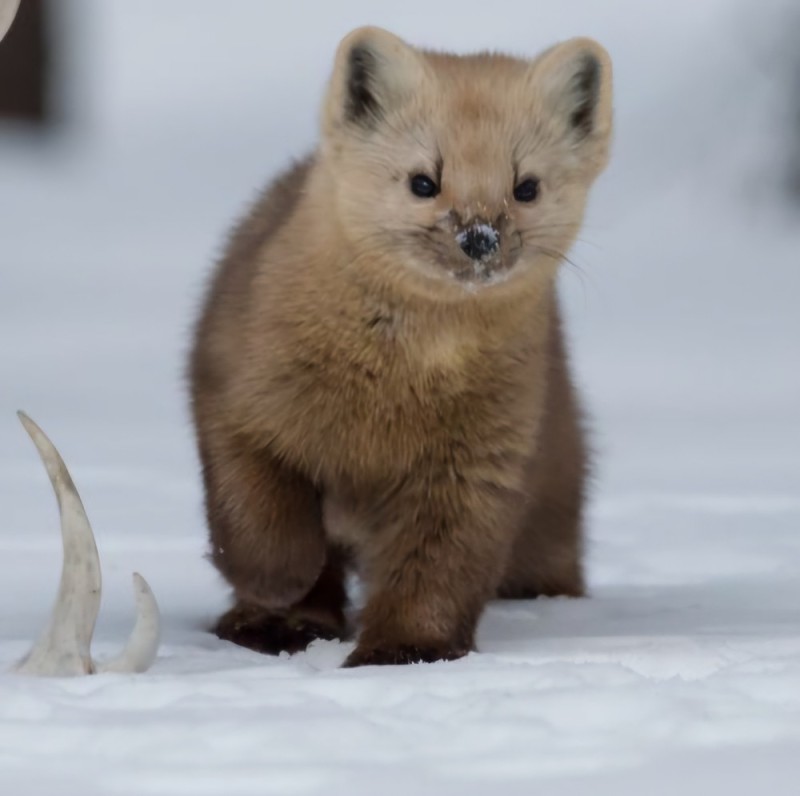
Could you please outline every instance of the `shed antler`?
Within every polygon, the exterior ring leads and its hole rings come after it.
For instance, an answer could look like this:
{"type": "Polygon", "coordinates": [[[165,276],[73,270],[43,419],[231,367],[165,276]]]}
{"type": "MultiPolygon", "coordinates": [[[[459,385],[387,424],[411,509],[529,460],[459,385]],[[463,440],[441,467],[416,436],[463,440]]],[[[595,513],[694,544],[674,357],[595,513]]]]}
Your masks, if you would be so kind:
{"type": "Polygon", "coordinates": [[[0,42],[9,29],[16,15],[19,5],[19,0],[0,0],[0,42]]]}
{"type": "Polygon", "coordinates": [[[19,412],[18,416],[34,443],[44,464],[57,497],[60,512],[64,559],[58,596],[48,625],[29,653],[17,667],[17,671],[28,674],[48,676],[66,676],[106,672],[142,672],[149,668],[155,658],[160,638],[160,619],[158,606],[150,587],[137,572],[133,576],[137,613],[136,623],[126,646],[119,657],[98,665],[91,659],[90,646],[101,598],[101,574],[98,553],[91,527],[75,485],[58,451],[41,429],[25,413],[19,412]]]}

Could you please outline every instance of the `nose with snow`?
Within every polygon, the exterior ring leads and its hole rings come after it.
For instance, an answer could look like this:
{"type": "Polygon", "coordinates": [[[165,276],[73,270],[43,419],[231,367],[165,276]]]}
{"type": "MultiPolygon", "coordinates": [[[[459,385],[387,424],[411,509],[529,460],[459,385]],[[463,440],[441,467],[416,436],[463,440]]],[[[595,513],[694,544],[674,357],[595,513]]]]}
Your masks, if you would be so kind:
{"type": "Polygon", "coordinates": [[[477,261],[486,261],[495,255],[499,248],[499,234],[493,226],[483,223],[471,225],[458,233],[456,239],[463,252],[471,259],[477,261]]]}

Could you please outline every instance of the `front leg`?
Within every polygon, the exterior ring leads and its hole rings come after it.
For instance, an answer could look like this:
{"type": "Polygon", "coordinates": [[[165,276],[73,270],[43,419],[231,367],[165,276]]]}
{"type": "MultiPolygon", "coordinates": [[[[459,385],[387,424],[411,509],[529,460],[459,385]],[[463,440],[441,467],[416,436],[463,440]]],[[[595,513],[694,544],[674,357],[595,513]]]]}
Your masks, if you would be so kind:
{"type": "Polygon", "coordinates": [[[487,600],[491,598],[502,576],[513,537],[513,519],[522,503],[518,491],[500,485],[495,477],[487,481],[484,474],[471,480],[447,467],[444,474],[406,487],[393,499],[385,503],[369,524],[374,528],[363,555],[364,574],[369,594],[361,619],[363,629],[357,647],[345,662],[346,667],[375,664],[399,664],[460,658],[473,649],[476,625],[487,600]]]}
{"type": "Polygon", "coordinates": [[[322,572],[327,556],[319,496],[315,486],[304,476],[273,455],[268,449],[258,448],[212,429],[201,436],[200,452],[203,465],[207,515],[211,541],[211,560],[234,589],[238,604],[282,613],[306,597],[322,572]]]}

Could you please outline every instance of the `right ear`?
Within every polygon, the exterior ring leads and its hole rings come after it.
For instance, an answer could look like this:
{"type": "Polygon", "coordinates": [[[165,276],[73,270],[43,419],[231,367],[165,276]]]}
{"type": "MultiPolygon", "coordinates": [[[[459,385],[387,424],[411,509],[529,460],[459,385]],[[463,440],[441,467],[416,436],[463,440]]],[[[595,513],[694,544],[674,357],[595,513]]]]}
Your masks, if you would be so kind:
{"type": "Polygon", "coordinates": [[[324,107],[324,121],[327,129],[348,125],[356,125],[367,129],[374,128],[390,111],[403,103],[414,94],[425,75],[425,65],[416,50],[389,32],[375,27],[361,27],[348,34],[339,45],[324,107]]]}

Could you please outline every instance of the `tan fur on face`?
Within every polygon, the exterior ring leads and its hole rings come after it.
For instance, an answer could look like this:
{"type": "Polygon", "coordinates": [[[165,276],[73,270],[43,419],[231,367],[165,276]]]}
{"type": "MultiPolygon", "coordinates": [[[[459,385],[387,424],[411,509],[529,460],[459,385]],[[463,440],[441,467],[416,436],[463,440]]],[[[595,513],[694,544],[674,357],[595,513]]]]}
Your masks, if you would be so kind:
{"type": "MultiPolygon", "coordinates": [[[[606,52],[592,40],[576,39],[553,48],[532,62],[500,55],[453,56],[416,51],[387,32],[368,28],[352,33],[340,46],[324,112],[322,148],[330,190],[336,193],[341,231],[357,245],[392,246],[412,268],[441,277],[453,269],[461,254],[453,239],[456,226],[478,219],[501,222],[505,244],[504,256],[517,263],[518,276],[541,274],[547,280],[580,227],[588,187],[607,162],[611,122],[611,65],[606,52]],[[373,131],[356,129],[343,118],[343,94],[348,56],[354,46],[387,51],[381,66],[389,73],[401,72],[403,79],[394,77],[383,119],[373,131]],[[568,129],[569,99],[564,96],[577,62],[589,56],[599,63],[600,82],[593,132],[580,142],[568,129]],[[408,178],[416,172],[434,174],[441,168],[442,192],[433,200],[409,201],[408,178]],[[511,195],[515,183],[528,175],[541,180],[542,198],[529,206],[514,202],[511,195]]],[[[426,279],[423,290],[435,290],[426,279]]]]}
{"type": "Polygon", "coordinates": [[[417,51],[385,31],[369,28],[353,32],[340,45],[323,110],[321,144],[314,157],[285,173],[236,230],[215,277],[198,327],[191,366],[193,408],[203,466],[213,561],[233,586],[239,603],[217,626],[222,636],[267,651],[301,648],[314,634],[343,635],[342,545],[349,548],[368,586],[363,628],[351,665],[455,657],[469,651],[482,606],[491,595],[582,594],[581,519],[585,458],[576,402],[570,383],[554,294],[556,268],[580,227],[588,189],[607,161],[611,122],[611,63],[599,44],[581,38],[553,48],[532,62],[498,55],[453,56],[417,51]],[[467,257],[457,236],[478,224],[496,231],[499,243],[486,258],[467,257]],[[410,193],[410,178],[419,173],[436,176],[439,195],[423,199],[410,193]],[[541,194],[530,204],[514,200],[515,185],[535,176],[541,194]]]}

